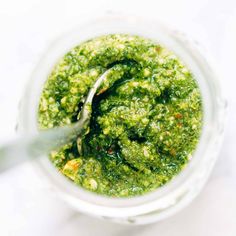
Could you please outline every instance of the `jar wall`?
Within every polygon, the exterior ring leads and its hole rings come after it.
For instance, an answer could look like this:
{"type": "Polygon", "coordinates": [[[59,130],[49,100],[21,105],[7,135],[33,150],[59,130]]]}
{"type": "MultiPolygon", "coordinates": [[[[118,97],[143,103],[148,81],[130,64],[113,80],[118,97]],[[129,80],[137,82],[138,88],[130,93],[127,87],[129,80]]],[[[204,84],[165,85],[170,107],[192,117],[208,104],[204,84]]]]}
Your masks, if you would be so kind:
{"type": "Polygon", "coordinates": [[[143,196],[126,199],[112,199],[89,193],[78,187],[76,187],[57,172],[50,162],[47,157],[40,158],[37,163],[43,175],[45,175],[52,185],[62,198],[76,209],[85,213],[107,219],[122,223],[137,224],[144,224],[149,223],[163,219],[175,213],[191,202],[194,198],[201,190],[209,175],[217,157],[223,135],[225,103],[220,90],[215,73],[207,59],[207,54],[202,55],[201,50],[198,45],[181,33],[175,30],[170,29],[162,24],[153,20],[141,19],[136,17],[117,15],[112,15],[99,18],[80,26],[71,32],[65,34],[65,36],[54,42],[45,54],[32,75],[21,101],[19,121],[19,132],[28,134],[37,133],[37,114],[39,99],[43,86],[52,68],[61,56],[70,49],[84,41],[100,35],[112,33],[125,33],[138,35],[153,39],[170,49],[180,57],[193,73],[200,87],[203,97],[204,115],[202,135],[197,148],[192,159],[186,168],[181,173],[165,186],[149,194],[143,196]]]}

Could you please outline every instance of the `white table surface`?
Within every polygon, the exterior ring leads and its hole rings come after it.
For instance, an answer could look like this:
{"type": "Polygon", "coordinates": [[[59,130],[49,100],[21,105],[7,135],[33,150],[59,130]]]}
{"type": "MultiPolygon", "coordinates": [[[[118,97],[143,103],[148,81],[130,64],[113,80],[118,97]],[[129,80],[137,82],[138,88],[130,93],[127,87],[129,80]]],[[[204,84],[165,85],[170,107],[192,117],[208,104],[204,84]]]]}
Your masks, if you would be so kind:
{"type": "Polygon", "coordinates": [[[144,16],[146,15],[158,18],[184,31],[204,44],[216,62],[222,75],[221,82],[229,104],[229,109],[224,142],[218,160],[209,180],[200,195],[185,209],[168,219],[152,225],[134,227],[115,224],[84,216],[71,209],[54,194],[48,185],[43,182],[35,172],[30,163],[26,163],[5,173],[0,175],[0,235],[20,235],[24,236],[53,235],[84,235],[130,235],[157,235],[168,236],[173,235],[190,236],[236,236],[236,158],[233,151],[236,145],[236,78],[235,74],[236,62],[236,0],[230,0],[167,0],[163,1],[153,0],[102,0],[98,1],[86,0],[0,0],[0,142],[2,143],[14,137],[18,102],[23,92],[24,86],[36,64],[50,42],[62,33],[74,27],[83,19],[110,10],[144,16]]]}

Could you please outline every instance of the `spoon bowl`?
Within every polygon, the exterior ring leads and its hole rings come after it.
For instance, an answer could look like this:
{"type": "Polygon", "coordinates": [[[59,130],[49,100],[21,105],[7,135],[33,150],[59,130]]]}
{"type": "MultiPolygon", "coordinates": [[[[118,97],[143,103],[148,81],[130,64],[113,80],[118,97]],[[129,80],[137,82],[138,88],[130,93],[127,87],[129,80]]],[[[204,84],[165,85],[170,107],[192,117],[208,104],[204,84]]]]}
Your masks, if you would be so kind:
{"type": "Polygon", "coordinates": [[[21,137],[5,145],[0,148],[0,172],[7,170],[9,168],[21,163],[25,161],[49,152],[58,148],[74,140],[79,136],[82,136],[83,133],[87,131],[87,130],[92,112],[92,102],[95,95],[98,89],[105,80],[106,80],[107,76],[112,69],[112,67],[103,73],[95,82],[89,91],[81,111],[81,115],[78,121],[70,125],[65,126],[51,129],[43,131],[40,131],[37,135],[25,137],[21,137]]]}

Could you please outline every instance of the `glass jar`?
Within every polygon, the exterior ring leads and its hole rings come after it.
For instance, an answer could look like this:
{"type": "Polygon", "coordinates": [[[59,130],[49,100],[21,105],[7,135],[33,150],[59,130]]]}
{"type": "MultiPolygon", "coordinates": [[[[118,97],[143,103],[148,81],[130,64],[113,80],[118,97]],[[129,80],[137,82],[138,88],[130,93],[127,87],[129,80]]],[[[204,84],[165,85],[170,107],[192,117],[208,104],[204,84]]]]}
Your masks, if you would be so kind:
{"type": "Polygon", "coordinates": [[[203,126],[201,136],[197,147],[192,158],[184,170],[171,181],[164,186],[150,193],[141,196],[126,198],[112,198],[98,195],[87,191],[75,185],[58,172],[54,167],[47,156],[42,157],[37,160],[37,164],[42,172],[47,178],[58,192],[58,195],[80,212],[123,223],[138,224],[144,224],[161,220],[175,213],[192,201],[202,188],[208,177],[216,160],[223,134],[224,120],[224,115],[226,108],[225,102],[223,98],[216,78],[217,76],[210,66],[205,54],[203,56],[198,45],[180,32],[169,28],[161,23],[156,21],[129,16],[117,15],[109,15],[83,24],[54,42],[43,57],[33,73],[21,102],[19,121],[19,131],[23,134],[34,134],[38,132],[37,125],[37,113],[39,101],[43,86],[55,63],[69,50],[82,42],[97,36],[114,33],[123,33],[142,36],[156,41],[174,52],[184,62],[194,75],[198,83],[202,93],[204,114],[203,119],[203,126]]]}

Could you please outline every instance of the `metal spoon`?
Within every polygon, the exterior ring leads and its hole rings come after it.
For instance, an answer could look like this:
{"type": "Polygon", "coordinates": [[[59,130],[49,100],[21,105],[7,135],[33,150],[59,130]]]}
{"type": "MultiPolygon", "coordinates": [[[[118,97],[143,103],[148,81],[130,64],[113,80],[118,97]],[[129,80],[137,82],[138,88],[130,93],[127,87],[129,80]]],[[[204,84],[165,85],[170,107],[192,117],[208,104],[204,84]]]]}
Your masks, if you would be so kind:
{"type": "Polygon", "coordinates": [[[55,128],[44,131],[40,131],[38,134],[34,135],[24,136],[17,139],[7,144],[0,148],[0,172],[1,172],[22,162],[47,153],[60,147],[74,140],[86,131],[88,127],[92,111],[92,106],[91,108],[93,98],[101,84],[105,81],[108,75],[112,68],[110,68],[98,78],[90,90],[87,96],[82,109],[80,118],[77,122],[70,125],[58,128],[55,128]]]}

